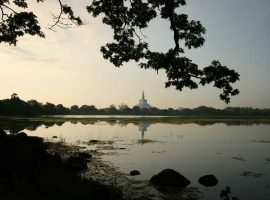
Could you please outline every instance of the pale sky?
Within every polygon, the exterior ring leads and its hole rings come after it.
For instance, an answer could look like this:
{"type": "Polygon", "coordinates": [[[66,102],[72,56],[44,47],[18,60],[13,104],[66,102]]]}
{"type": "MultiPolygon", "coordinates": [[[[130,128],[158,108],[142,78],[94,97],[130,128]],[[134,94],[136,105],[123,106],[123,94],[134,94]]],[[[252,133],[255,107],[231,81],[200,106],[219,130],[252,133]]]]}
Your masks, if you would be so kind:
{"type": "MultiPolygon", "coordinates": [[[[134,63],[129,63],[117,69],[109,61],[104,60],[99,50],[101,46],[112,39],[112,32],[109,27],[102,24],[99,19],[94,19],[85,11],[84,7],[90,0],[78,0],[73,3],[76,13],[80,14],[87,24],[78,28],[66,30],[59,29],[55,32],[46,29],[52,22],[50,11],[55,12],[54,8],[57,4],[52,1],[45,4],[32,3],[37,12],[47,39],[29,36],[20,39],[16,47],[11,46],[1,43],[0,54],[1,63],[0,68],[0,99],[9,98],[12,93],[17,93],[19,97],[25,100],[35,99],[44,103],[49,102],[70,106],[76,104],[80,106],[84,104],[93,105],[99,108],[106,107],[112,104],[118,105],[124,103],[131,107],[137,104],[143,89],[150,105],[161,108],[196,107],[202,105],[223,108],[228,106],[219,99],[219,90],[209,86],[193,90],[185,89],[181,92],[171,88],[165,89],[164,84],[166,80],[165,72],[161,72],[157,75],[155,71],[141,69],[134,63]]],[[[189,14],[189,19],[200,20],[207,30],[205,37],[206,41],[204,46],[195,50],[187,51],[186,56],[202,67],[208,66],[214,58],[230,68],[234,69],[240,73],[240,81],[235,85],[240,91],[239,95],[231,99],[229,106],[257,107],[259,108],[270,107],[270,86],[269,82],[270,72],[269,62],[270,52],[270,0],[265,0],[187,0],[187,6],[179,11],[189,14]]],[[[146,35],[152,49],[166,51],[173,46],[172,34],[169,28],[169,23],[163,20],[155,20],[143,34],[146,35]]]]}

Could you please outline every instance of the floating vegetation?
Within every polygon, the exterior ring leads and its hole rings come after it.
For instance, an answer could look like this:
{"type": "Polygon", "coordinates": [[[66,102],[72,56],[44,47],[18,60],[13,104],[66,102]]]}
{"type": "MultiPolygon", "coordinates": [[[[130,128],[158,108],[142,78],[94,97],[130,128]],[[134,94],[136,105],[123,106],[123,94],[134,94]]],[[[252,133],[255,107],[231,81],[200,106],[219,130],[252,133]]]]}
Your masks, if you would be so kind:
{"type": "Polygon", "coordinates": [[[221,189],[220,196],[222,199],[223,200],[240,200],[236,197],[231,197],[231,188],[228,186],[226,186],[226,188],[222,190],[221,189]]]}
{"type": "Polygon", "coordinates": [[[232,159],[240,161],[246,161],[246,159],[245,159],[238,155],[239,156],[236,156],[232,157],[232,159]]]}
{"type": "Polygon", "coordinates": [[[162,151],[152,151],[152,153],[161,154],[166,153],[166,151],[164,150],[162,151]]]}
{"type": "Polygon", "coordinates": [[[155,143],[159,141],[155,140],[145,139],[141,139],[137,141],[139,142],[137,143],[142,144],[155,143]]]}
{"type": "Polygon", "coordinates": [[[240,176],[249,177],[253,177],[258,178],[262,176],[263,175],[259,173],[255,173],[250,171],[245,171],[241,173],[240,176]]]}
{"type": "Polygon", "coordinates": [[[252,142],[263,143],[269,143],[270,145],[270,140],[252,140],[252,142]]]}

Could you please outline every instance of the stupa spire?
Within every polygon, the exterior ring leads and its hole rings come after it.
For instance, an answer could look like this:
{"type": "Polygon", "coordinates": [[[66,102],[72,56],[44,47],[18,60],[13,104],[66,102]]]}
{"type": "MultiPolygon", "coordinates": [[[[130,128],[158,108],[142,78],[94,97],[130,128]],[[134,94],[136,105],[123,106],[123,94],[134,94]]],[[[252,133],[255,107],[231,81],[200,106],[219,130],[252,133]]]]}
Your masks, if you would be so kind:
{"type": "Polygon", "coordinates": [[[142,97],[139,101],[139,103],[135,106],[138,106],[140,109],[145,108],[150,108],[152,107],[148,104],[146,98],[145,100],[144,89],[142,92],[142,97]]]}

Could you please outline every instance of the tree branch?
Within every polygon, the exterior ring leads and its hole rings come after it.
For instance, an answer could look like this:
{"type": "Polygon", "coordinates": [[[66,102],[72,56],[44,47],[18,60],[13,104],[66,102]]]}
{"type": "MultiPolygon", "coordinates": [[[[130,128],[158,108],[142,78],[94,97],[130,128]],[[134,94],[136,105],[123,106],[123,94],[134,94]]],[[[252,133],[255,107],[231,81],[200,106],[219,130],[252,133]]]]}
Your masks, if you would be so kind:
{"type": "Polygon", "coordinates": [[[63,13],[63,5],[61,1],[62,0],[58,0],[58,2],[60,6],[60,12],[58,16],[57,17],[53,15],[53,17],[55,21],[55,23],[50,26],[49,29],[52,30],[53,30],[54,27],[57,26],[57,25],[60,21],[61,17],[63,13]]]}
{"type": "Polygon", "coordinates": [[[174,53],[175,55],[178,54],[179,50],[180,50],[179,43],[180,36],[178,31],[175,25],[175,21],[174,16],[175,15],[174,8],[174,0],[166,0],[165,3],[166,8],[169,15],[170,22],[171,26],[172,31],[173,29],[174,35],[174,40],[175,44],[174,53]]]}

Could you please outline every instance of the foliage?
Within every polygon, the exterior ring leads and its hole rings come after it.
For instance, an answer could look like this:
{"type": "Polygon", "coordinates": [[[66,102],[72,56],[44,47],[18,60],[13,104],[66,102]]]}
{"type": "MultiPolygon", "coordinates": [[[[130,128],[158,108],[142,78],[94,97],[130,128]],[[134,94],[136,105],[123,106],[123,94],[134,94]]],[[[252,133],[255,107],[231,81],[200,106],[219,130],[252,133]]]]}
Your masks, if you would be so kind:
{"type": "Polygon", "coordinates": [[[62,104],[55,105],[51,103],[47,102],[46,104],[43,104],[35,100],[30,100],[26,102],[20,99],[17,94],[15,96],[13,93],[10,99],[4,99],[0,101],[0,115],[29,115],[27,116],[36,115],[48,115],[59,114],[63,115],[65,114],[69,114],[69,109],[64,107],[62,104]]]}
{"type": "Polygon", "coordinates": [[[165,109],[161,109],[154,107],[149,108],[151,109],[140,109],[139,107],[135,106],[131,108],[124,104],[120,104],[118,108],[114,105],[110,105],[110,106],[106,108],[102,108],[98,109],[93,105],[84,105],[80,106],[74,105],[69,108],[65,107],[61,104],[56,105],[48,102],[44,104],[39,102],[35,100],[30,100],[26,102],[20,99],[17,94],[15,96],[13,93],[10,99],[6,99],[0,100],[0,116],[12,116],[17,115],[26,116],[49,115],[145,115],[168,116],[270,116],[270,109],[261,109],[246,107],[228,107],[224,109],[219,109],[203,106],[198,107],[193,109],[186,108],[176,109],[171,108],[165,109]]]}
{"type": "Polygon", "coordinates": [[[226,186],[226,188],[222,190],[221,189],[220,196],[223,200],[240,200],[236,197],[231,197],[231,188],[228,186],[226,186]]]}
{"type": "MultiPolygon", "coordinates": [[[[205,41],[203,36],[206,30],[199,21],[189,20],[186,14],[178,14],[177,12],[181,7],[186,5],[186,0],[94,0],[86,8],[89,13],[94,17],[101,16],[103,23],[109,26],[113,29],[113,42],[109,43],[101,47],[103,57],[113,63],[117,68],[128,62],[133,61],[137,62],[140,67],[145,69],[164,70],[168,79],[164,86],[168,87],[173,86],[180,91],[184,88],[196,89],[201,85],[211,84],[215,87],[222,90],[219,98],[229,104],[230,97],[239,94],[238,89],[234,89],[231,84],[239,80],[239,74],[223,65],[219,61],[215,60],[208,66],[201,69],[190,59],[184,56],[185,49],[197,48],[202,46],[205,41]],[[151,50],[141,31],[146,28],[151,21],[158,18],[170,21],[170,29],[173,33],[174,46],[165,53],[151,50]],[[185,46],[180,46],[181,40],[185,46]]],[[[31,12],[17,11],[15,9],[19,8],[23,10],[28,7],[27,0],[15,0],[11,2],[8,0],[0,0],[0,10],[2,17],[0,24],[0,42],[4,42],[12,45],[16,45],[18,38],[26,34],[44,37],[44,33],[42,32],[35,14],[31,12]]],[[[67,28],[73,25],[82,25],[82,20],[73,13],[72,7],[62,3],[62,0],[58,0],[60,7],[59,15],[53,16],[54,24],[49,28],[54,29],[57,27],[67,28]]],[[[46,0],[37,0],[37,2],[43,2],[46,0]]]]}

